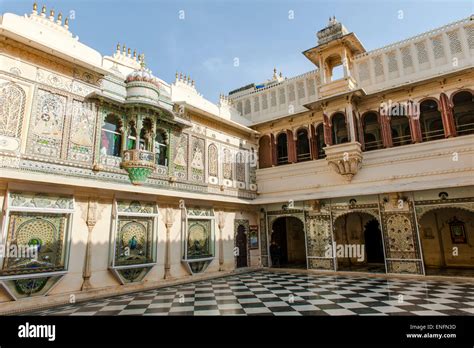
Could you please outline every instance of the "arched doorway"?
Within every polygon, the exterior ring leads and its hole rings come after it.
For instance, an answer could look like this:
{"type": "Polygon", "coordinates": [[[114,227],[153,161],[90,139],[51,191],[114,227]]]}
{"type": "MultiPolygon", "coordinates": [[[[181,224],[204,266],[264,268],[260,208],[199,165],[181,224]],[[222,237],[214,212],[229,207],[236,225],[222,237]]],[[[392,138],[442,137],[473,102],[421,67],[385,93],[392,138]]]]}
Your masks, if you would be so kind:
{"type": "Polygon", "coordinates": [[[474,276],[474,213],[465,209],[447,207],[432,210],[427,212],[420,217],[419,224],[420,235],[426,275],[440,275],[470,276],[474,276]]]}
{"type": "Polygon", "coordinates": [[[236,240],[236,246],[238,249],[238,253],[236,257],[237,268],[247,267],[248,266],[247,261],[247,236],[246,229],[244,225],[240,225],[237,227],[236,240]]]}
{"type": "Polygon", "coordinates": [[[304,227],[303,222],[299,219],[295,217],[282,217],[277,219],[273,222],[270,243],[270,254],[273,267],[298,268],[306,268],[306,249],[304,227]]]}
{"type": "Polygon", "coordinates": [[[354,271],[378,273],[385,273],[385,263],[383,245],[382,234],[378,220],[372,214],[361,212],[351,212],[351,213],[340,216],[334,221],[335,245],[334,244],[337,262],[337,269],[341,271],[354,271]]]}

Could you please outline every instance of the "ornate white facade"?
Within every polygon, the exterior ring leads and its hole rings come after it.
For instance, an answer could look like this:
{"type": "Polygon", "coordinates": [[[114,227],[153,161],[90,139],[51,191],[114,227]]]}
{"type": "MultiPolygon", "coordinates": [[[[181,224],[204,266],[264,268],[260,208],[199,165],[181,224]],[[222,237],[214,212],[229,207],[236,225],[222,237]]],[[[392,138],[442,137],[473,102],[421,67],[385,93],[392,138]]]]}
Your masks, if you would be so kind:
{"type": "Polygon", "coordinates": [[[318,34],[318,45],[302,53],[317,66],[315,70],[289,79],[277,74],[263,84],[254,84],[232,91],[215,105],[199,94],[192,78],[179,73],[171,84],[158,78],[146,67],[144,56],[118,44],[112,56],[104,56],[81,42],[70,31],[66,20],[35,6],[31,14],[22,16],[5,12],[0,18],[0,201],[2,208],[1,244],[36,251],[36,259],[2,254],[0,273],[0,312],[5,313],[66,302],[71,294],[82,299],[159,286],[187,276],[202,278],[244,267],[269,267],[274,263],[270,251],[271,240],[283,247],[282,262],[287,266],[326,271],[375,269],[387,273],[424,275],[430,269],[472,269],[474,262],[474,189],[472,180],[474,155],[474,21],[471,17],[368,53],[358,38],[334,18],[318,34]],[[330,249],[333,242],[340,244],[362,244],[368,247],[363,263],[357,263],[350,257],[339,257],[330,249]],[[333,79],[332,70],[342,64],[343,78],[333,79]],[[392,114],[401,105],[402,114],[392,114]]]}

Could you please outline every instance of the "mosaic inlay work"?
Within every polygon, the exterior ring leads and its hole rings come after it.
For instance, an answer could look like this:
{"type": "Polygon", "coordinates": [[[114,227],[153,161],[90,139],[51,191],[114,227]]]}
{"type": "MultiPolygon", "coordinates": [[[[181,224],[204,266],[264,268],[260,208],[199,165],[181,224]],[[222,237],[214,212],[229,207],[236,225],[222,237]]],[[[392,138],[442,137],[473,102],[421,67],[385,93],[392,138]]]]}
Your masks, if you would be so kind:
{"type": "Polygon", "coordinates": [[[236,157],[236,180],[241,182],[245,182],[245,169],[246,165],[244,156],[242,152],[239,152],[236,157]]]}
{"type": "Polygon", "coordinates": [[[117,229],[115,257],[115,265],[118,266],[149,263],[153,261],[152,243],[153,223],[153,218],[150,217],[146,218],[128,217],[120,216],[119,219],[117,229]]]}
{"type": "Polygon", "coordinates": [[[37,259],[27,258],[5,258],[3,268],[1,274],[6,275],[56,271],[65,269],[64,260],[65,238],[67,223],[67,214],[52,214],[21,212],[12,212],[9,216],[9,220],[7,240],[8,245],[13,246],[35,248],[37,253],[37,259]]]}
{"type": "Polygon", "coordinates": [[[70,210],[74,208],[74,202],[72,197],[62,196],[56,196],[39,193],[22,193],[12,192],[10,195],[10,206],[18,208],[46,208],[51,209],[70,210]]]}
{"type": "Polygon", "coordinates": [[[200,220],[188,219],[188,234],[187,251],[188,259],[195,259],[211,257],[213,256],[212,247],[211,220],[200,220]]]}
{"type": "Polygon", "coordinates": [[[332,249],[330,248],[332,244],[331,221],[330,215],[314,215],[306,217],[307,231],[307,251],[309,259],[309,268],[333,270],[334,266],[334,261],[332,257],[332,249]],[[329,254],[325,253],[329,248],[329,254]],[[318,257],[316,258],[309,258],[311,257],[318,257]]]}

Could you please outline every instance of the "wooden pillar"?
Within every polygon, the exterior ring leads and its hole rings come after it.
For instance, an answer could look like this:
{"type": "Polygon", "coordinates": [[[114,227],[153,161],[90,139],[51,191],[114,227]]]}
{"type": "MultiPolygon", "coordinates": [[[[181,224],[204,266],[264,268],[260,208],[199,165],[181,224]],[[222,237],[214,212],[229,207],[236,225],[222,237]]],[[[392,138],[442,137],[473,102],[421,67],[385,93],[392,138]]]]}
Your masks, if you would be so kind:
{"type": "Polygon", "coordinates": [[[294,138],[293,133],[290,129],[286,131],[287,135],[287,142],[288,162],[290,163],[294,163],[297,161],[296,154],[296,143],[294,138]]]}
{"type": "Polygon", "coordinates": [[[277,164],[277,152],[276,143],[276,139],[273,133],[271,134],[270,135],[270,149],[271,153],[270,156],[271,160],[271,164],[272,166],[276,166],[277,164]]]}
{"type": "Polygon", "coordinates": [[[381,130],[381,134],[384,148],[389,148],[393,146],[392,136],[391,129],[390,120],[390,116],[382,114],[379,111],[378,116],[378,121],[380,125],[381,130]]]}
{"type": "Polygon", "coordinates": [[[310,125],[310,143],[311,159],[314,160],[318,158],[318,147],[316,133],[314,125],[310,125]]]}
{"type": "Polygon", "coordinates": [[[329,118],[326,114],[323,113],[323,117],[324,137],[324,141],[327,147],[333,145],[332,138],[332,126],[331,122],[329,118]]]}
{"type": "Polygon", "coordinates": [[[364,129],[364,125],[363,121],[359,116],[358,118],[354,112],[354,120],[356,125],[357,123],[358,137],[359,138],[358,140],[361,145],[361,148],[363,152],[365,149],[364,129]]]}
{"type": "Polygon", "coordinates": [[[450,102],[448,97],[445,93],[441,93],[440,98],[440,106],[443,126],[444,130],[445,138],[453,137],[457,136],[457,132],[455,124],[454,116],[453,111],[453,106],[450,102]]]}
{"type": "Polygon", "coordinates": [[[408,116],[409,122],[412,141],[414,143],[418,143],[422,142],[422,136],[420,122],[420,115],[415,114],[415,109],[412,101],[409,101],[407,105],[408,116]]]}

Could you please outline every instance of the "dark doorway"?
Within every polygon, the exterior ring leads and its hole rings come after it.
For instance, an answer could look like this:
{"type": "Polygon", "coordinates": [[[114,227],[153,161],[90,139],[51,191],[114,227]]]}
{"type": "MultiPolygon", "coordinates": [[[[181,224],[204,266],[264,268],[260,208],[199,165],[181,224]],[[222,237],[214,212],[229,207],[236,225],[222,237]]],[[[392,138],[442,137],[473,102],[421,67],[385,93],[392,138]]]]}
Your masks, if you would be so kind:
{"type": "Polygon", "coordinates": [[[367,263],[377,263],[381,264],[384,263],[383,243],[378,221],[375,219],[368,221],[365,227],[364,234],[366,249],[367,263]]]}
{"type": "Polygon", "coordinates": [[[247,261],[247,235],[246,231],[245,226],[241,225],[239,225],[237,229],[236,240],[236,247],[238,248],[237,263],[237,268],[247,267],[248,266],[247,261]]]}
{"type": "Polygon", "coordinates": [[[385,265],[382,234],[378,220],[370,214],[363,212],[352,212],[339,216],[334,222],[334,237],[336,244],[336,248],[337,270],[342,271],[366,272],[377,273],[385,273],[385,265]]]}
{"type": "Polygon", "coordinates": [[[280,264],[275,264],[272,260],[272,266],[291,268],[306,268],[306,252],[304,228],[302,221],[295,217],[282,217],[275,220],[272,227],[271,242],[275,242],[278,247],[279,245],[278,262],[280,264]]]}

